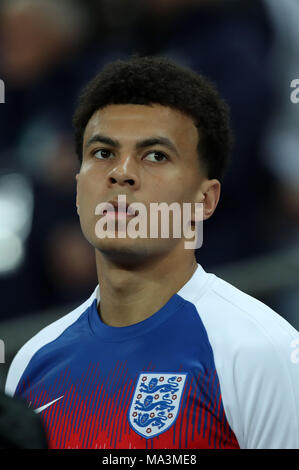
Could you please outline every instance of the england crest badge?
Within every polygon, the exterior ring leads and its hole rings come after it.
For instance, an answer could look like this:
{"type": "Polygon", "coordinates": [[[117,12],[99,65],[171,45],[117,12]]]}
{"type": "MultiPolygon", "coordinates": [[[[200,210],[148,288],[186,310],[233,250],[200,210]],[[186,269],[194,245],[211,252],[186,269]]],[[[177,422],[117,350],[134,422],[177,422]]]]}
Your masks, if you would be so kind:
{"type": "Polygon", "coordinates": [[[129,411],[129,422],[134,431],[143,437],[148,439],[156,436],[164,432],[172,426],[176,420],[179,412],[182,396],[186,380],[187,373],[154,373],[142,372],[139,376],[129,411]]]}

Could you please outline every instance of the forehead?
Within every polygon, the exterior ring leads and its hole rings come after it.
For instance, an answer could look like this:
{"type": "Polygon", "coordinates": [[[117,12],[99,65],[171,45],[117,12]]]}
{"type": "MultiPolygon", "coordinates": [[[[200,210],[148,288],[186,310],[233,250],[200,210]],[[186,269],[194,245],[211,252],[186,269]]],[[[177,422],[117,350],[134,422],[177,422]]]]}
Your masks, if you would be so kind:
{"type": "Polygon", "coordinates": [[[174,109],[156,104],[152,105],[110,105],[96,111],[91,117],[86,127],[84,135],[84,142],[99,132],[122,139],[137,139],[161,135],[169,138],[178,145],[187,142],[197,145],[198,137],[198,132],[196,127],[192,118],[174,109]]]}

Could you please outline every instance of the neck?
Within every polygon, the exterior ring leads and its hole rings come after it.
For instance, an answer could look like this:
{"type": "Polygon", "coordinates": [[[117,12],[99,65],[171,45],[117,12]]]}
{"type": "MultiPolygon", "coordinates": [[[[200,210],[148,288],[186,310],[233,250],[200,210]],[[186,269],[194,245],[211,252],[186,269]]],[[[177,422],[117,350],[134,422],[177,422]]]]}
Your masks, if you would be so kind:
{"type": "Polygon", "coordinates": [[[100,302],[98,306],[98,311],[103,322],[108,325],[118,327],[128,326],[142,321],[148,318],[164,306],[171,297],[190,279],[197,268],[197,264],[193,252],[186,256],[186,251],[180,259],[176,256],[167,255],[158,259],[132,266],[125,266],[109,259],[100,252],[96,250],[96,260],[98,280],[100,285],[100,302]]]}

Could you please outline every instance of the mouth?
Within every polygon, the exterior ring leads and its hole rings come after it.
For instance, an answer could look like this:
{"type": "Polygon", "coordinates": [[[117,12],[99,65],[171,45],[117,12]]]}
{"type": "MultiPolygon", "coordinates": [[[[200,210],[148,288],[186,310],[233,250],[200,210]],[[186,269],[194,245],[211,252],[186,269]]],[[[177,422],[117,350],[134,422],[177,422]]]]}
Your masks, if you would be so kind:
{"type": "Polygon", "coordinates": [[[122,204],[121,202],[120,206],[117,201],[109,201],[108,204],[112,205],[114,209],[112,210],[111,211],[111,207],[109,207],[103,211],[103,215],[107,215],[113,217],[122,217],[126,216],[127,218],[131,217],[135,217],[139,212],[140,211],[129,208],[130,204],[131,203],[122,204]]]}
{"type": "Polygon", "coordinates": [[[109,217],[116,218],[125,218],[123,217],[130,218],[135,217],[135,214],[132,214],[124,211],[120,211],[114,210],[115,211],[104,210],[103,213],[103,215],[105,215],[109,217]]]}

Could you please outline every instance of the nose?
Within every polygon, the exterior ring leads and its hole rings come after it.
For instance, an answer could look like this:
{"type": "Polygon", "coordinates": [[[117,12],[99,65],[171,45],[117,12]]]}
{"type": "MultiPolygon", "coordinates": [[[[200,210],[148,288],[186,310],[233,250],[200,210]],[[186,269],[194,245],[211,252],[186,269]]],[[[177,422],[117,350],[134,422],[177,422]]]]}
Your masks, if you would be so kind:
{"type": "Polygon", "coordinates": [[[120,159],[118,163],[114,165],[108,175],[109,179],[109,183],[112,185],[118,184],[122,186],[128,185],[136,188],[139,187],[139,179],[136,166],[129,155],[126,159],[120,159]]]}

